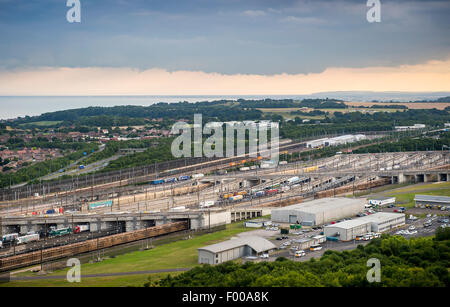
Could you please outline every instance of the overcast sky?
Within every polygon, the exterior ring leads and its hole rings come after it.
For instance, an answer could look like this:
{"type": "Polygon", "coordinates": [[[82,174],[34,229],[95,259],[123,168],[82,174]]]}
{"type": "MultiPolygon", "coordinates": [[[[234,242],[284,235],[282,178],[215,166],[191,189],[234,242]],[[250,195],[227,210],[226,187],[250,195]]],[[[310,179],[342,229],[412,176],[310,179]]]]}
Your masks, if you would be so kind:
{"type": "MultiPolygon", "coordinates": [[[[82,77],[90,68],[111,73],[111,68],[141,71],[163,70],[168,73],[181,71],[236,76],[241,75],[262,76],[319,74],[338,69],[369,69],[397,70],[406,67],[427,67],[428,63],[446,63],[442,81],[449,81],[448,61],[450,57],[450,1],[395,1],[381,0],[381,23],[367,23],[367,0],[311,0],[81,0],[81,23],[67,23],[66,18],[66,0],[0,0],[0,78],[15,78],[16,82],[23,80],[23,91],[13,90],[10,84],[0,84],[0,94],[31,94],[39,92],[23,78],[26,72],[58,71],[62,68],[77,69],[82,77]]],[[[345,87],[337,90],[373,90],[375,88],[345,87]]],[[[195,94],[212,93],[199,86],[195,94]]],[[[49,88],[45,88],[44,94],[53,94],[49,83],[49,88]]],[[[150,89],[147,93],[144,86],[144,94],[159,94],[150,89]]],[[[450,90],[448,85],[435,90],[450,90]]],[[[325,86],[324,91],[337,89],[325,86]]],[[[122,92],[133,94],[132,89],[122,92]]],[[[154,82],[154,78],[142,82],[154,82]]],[[[77,90],[72,93],[83,94],[77,90]]]]}

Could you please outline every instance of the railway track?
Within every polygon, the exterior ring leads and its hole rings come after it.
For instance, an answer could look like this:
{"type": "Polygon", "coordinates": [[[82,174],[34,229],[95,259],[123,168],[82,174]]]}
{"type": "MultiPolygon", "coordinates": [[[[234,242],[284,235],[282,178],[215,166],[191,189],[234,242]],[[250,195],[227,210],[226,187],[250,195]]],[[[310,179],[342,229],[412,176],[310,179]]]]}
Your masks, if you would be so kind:
{"type": "Polygon", "coordinates": [[[53,248],[46,249],[29,253],[3,258],[0,259],[0,272],[9,271],[15,269],[38,264],[45,262],[73,256],[107,248],[131,242],[159,236],[189,229],[188,221],[181,221],[179,222],[171,223],[144,229],[109,236],[53,248]]]}

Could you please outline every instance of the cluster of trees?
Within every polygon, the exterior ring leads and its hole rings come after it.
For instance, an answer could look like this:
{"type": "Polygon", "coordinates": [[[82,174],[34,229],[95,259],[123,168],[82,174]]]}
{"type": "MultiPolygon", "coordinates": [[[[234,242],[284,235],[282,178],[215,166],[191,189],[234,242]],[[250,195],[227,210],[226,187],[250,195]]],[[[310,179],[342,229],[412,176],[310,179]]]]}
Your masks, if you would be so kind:
{"type": "MultiPolygon", "coordinates": [[[[176,159],[172,156],[171,147],[173,138],[163,138],[156,141],[152,141],[151,147],[146,150],[146,151],[124,156],[110,162],[106,168],[102,169],[102,172],[112,171],[121,169],[126,168],[142,166],[162,162],[173,160],[176,159]]],[[[143,144],[144,147],[144,144],[149,145],[145,141],[143,144]]],[[[139,148],[138,146],[133,148],[139,148]]]]}
{"type": "Polygon", "coordinates": [[[74,139],[69,138],[64,141],[60,140],[61,139],[54,138],[50,140],[44,137],[40,137],[32,139],[26,143],[21,137],[13,137],[9,138],[7,142],[3,144],[12,150],[19,149],[26,147],[33,148],[31,147],[41,148],[45,148],[67,150],[79,150],[85,148],[85,142],[80,142],[72,140],[74,139]]]}
{"type": "Polygon", "coordinates": [[[397,141],[393,142],[383,142],[379,144],[372,145],[354,150],[353,153],[366,153],[389,152],[421,151],[442,150],[444,145],[449,147],[450,143],[450,133],[447,132],[442,134],[439,138],[423,137],[410,138],[406,137],[402,138],[397,141]]]}
{"type": "Polygon", "coordinates": [[[450,116],[448,111],[444,110],[431,109],[427,110],[416,110],[412,109],[407,111],[387,112],[376,112],[372,114],[357,112],[335,112],[333,117],[326,116],[322,121],[320,125],[305,125],[300,117],[296,117],[294,121],[283,122],[280,129],[280,136],[292,139],[302,139],[308,137],[319,135],[349,133],[367,131],[388,131],[393,130],[395,126],[406,125],[413,125],[417,123],[421,123],[430,126],[434,126],[441,125],[450,120],[450,116]]]}
{"type": "Polygon", "coordinates": [[[62,121],[61,126],[79,125],[82,126],[94,126],[137,125],[145,124],[145,118],[169,118],[175,120],[185,118],[193,118],[193,114],[203,114],[204,120],[217,120],[224,121],[254,119],[256,120],[262,118],[262,112],[251,108],[239,106],[239,104],[231,104],[227,101],[215,101],[213,102],[204,102],[190,103],[186,102],[174,103],[160,103],[149,106],[126,106],[104,107],[92,107],[76,109],[46,113],[39,116],[21,118],[16,120],[12,125],[18,125],[26,123],[44,121],[62,121]]]}
{"type": "MultiPolygon", "coordinates": [[[[91,155],[86,159],[84,160],[85,164],[89,164],[105,159],[109,158],[119,153],[120,149],[140,149],[145,148],[156,147],[160,146],[160,140],[130,140],[128,141],[112,141],[108,142],[103,150],[95,153],[91,155]]],[[[163,141],[165,147],[167,141],[163,141]]]]}
{"type": "Polygon", "coordinates": [[[318,260],[314,258],[304,262],[295,262],[280,257],[274,262],[267,262],[238,264],[234,262],[228,262],[217,266],[203,265],[175,277],[168,276],[155,284],[148,283],[144,286],[158,285],[165,287],[323,287],[448,287],[450,283],[450,275],[448,270],[450,265],[450,228],[438,230],[435,238],[415,238],[408,240],[400,236],[385,236],[374,240],[366,246],[360,245],[354,250],[341,252],[329,250],[318,260]],[[381,266],[381,282],[368,283],[366,276],[368,270],[367,261],[372,258],[380,259],[381,266]]]}

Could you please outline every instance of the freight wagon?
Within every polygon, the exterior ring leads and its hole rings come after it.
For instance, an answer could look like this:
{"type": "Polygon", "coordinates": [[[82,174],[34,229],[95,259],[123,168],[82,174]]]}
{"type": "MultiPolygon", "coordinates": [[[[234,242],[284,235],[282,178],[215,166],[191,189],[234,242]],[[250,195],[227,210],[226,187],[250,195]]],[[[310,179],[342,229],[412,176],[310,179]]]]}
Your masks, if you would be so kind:
{"type": "Polygon", "coordinates": [[[30,234],[28,235],[27,235],[19,237],[16,239],[17,245],[31,243],[29,242],[39,241],[40,237],[39,238],[39,234],[30,234]]]}
{"type": "Polygon", "coordinates": [[[95,209],[108,207],[112,207],[113,203],[113,201],[111,200],[107,201],[105,201],[94,203],[89,204],[88,209],[91,210],[95,209]]]}
{"type": "Polygon", "coordinates": [[[229,198],[231,202],[232,201],[238,201],[243,199],[243,195],[235,195],[237,196],[233,196],[229,198]]]}
{"type": "Polygon", "coordinates": [[[172,183],[177,182],[177,178],[169,178],[164,180],[166,181],[164,182],[168,183],[172,183]]]}
{"type": "Polygon", "coordinates": [[[163,184],[165,181],[162,179],[158,180],[154,180],[150,183],[153,185],[156,185],[163,184]]]}
{"type": "Polygon", "coordinates": [[[229,198],[234,196],[234,194],[226,194],[222,197],[225,199],[229,199],[229,198]]]}
{"type": "Polygon", "coordinates": [[[182,221],[143,229],[135,231],[99,238],[94,240],[90,240],[62,246],[9,257],[0,258],[0,271],[5,271],[40,263],[42,261],[46,262],[83,253],[91,252],[99,249],[103,249],[126,243],[176,232],[188,229],[188,222],[182,221]]]}
{"type": "Polygon", "coordinates": [[[265,191],[257,191],[255,194],[256,197],[260,197],[265,196],[265,191]]]}

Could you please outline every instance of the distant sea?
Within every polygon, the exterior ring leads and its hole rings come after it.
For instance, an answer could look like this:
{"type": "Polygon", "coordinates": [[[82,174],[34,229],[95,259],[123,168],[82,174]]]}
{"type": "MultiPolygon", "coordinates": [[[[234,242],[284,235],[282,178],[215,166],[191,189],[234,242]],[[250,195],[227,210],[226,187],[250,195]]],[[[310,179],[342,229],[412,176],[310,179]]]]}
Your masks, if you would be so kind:
{"type": "Polygon", "coordinates": [[[91,106],[102,106],[104,107],[126,105],[133,105],[148,106],[160,102],[164,102],[171,103],[184,101],[189,102],[209,101],[225,99],[230,100],[236,100],[240,98],[247,99],[262,99],[266,98],[277,99],[333,98],[351,101],[369,101],[373,100],[386,101],[392,100],[399,101],[410,101],[430,99],[436,99],[441,97],[450,96],[450,92],[427,92],[423,93],[413,92],[350,92],[326,92],[307,95],[257,95],[249,96],[243,95],[239,96],[235,95],[213,96],[113,96],[0,96],[0,118],[1,120],[27,116],[34,116],[49,112],[88,107],[91,106]]]}

